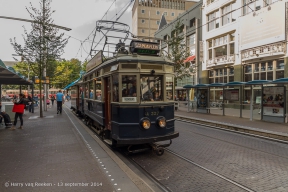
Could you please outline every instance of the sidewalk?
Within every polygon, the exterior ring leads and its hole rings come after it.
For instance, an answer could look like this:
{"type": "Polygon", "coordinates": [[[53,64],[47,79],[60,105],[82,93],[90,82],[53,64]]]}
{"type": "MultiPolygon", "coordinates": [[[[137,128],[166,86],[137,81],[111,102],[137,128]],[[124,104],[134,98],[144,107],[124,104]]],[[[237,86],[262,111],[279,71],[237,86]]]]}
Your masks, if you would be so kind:
{"type": "Polygon", "coordinates": [[[175,118],[184,120],[191,119],[191,121],[212,126],[220,127],[226,129],[237,131],[254,134],[262,136],[269,137],[275,139],[279,139],[283,140],[288,141],[288,124],[274,123],[257,120],[250,121],[250,119],[243,117],[243,118],[232,116],[225,115],[224,117],[221,113],[217,114],[208,114],[192,112],[187,112],[187,107],[180,106],[176,112],[175,110],[175,118]]]}
{"type": "MultiPolygon", "coordinates": [[[[9,130],[1,126],[0,131],[0,191],[69,191],[139,191],[145,189],[135,177],[133,181],[127,170],[123,171],[123,167],[108,153],[113,153],[110,149],[106,150],[97,140],[93,134],[89,134],[82,122],[66,107],[64,107],[62,114],[56,115],[56,106],[48,109],[48,112],[43,112],[45,117],[39,118],[39,108],[36,108],[34,113],[25,112],[24,117],[24,129],[9,130]],[[134,184],[138,181],[137,186],[134,184]]],[[[16,127],[20,126],[19,119],[16,127]]],[[[145,191],[149,191],[146,187],[145,191]]]]}

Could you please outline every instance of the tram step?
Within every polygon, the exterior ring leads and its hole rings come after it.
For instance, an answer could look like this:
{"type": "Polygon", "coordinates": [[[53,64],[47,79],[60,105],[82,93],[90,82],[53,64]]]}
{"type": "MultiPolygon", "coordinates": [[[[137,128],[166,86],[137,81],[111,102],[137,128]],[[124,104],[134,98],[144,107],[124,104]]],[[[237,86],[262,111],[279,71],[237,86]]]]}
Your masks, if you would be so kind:
{"type": "Polygon", "coordinates": [[[110,145],[112,145],[112,140],[106,139],[103,141],[110,145]]]}

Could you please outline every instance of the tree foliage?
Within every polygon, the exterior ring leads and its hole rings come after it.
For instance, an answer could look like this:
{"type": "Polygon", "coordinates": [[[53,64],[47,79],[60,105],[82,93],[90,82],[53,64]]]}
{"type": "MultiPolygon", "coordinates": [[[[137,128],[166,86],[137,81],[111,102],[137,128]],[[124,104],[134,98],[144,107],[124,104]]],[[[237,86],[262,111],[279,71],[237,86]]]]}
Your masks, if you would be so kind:
{"type": "MultiPolygon", "coordinates": [[[[60,57],[64,52],[64,48],[69,40],[63,37],[64,33],[59,34],[59,29],[54,26],[53,23],[52,14],[56,11],[52,11],[50,7],[50,0],[40,0],[40,9],[33,7],[31,3],[29,8],[25,7],[34,22],[31,23],[32,29],[29,33],[24,26],[24,35],[22,35],[24,41],[24,45],[17,43],[16,38],[10,40],[11,43],[15,51],[18,55],[22,56],[23,60],[29,65],[30,70],[32,70],[34,74],[40,78],[42,78],[45,69],[47,69],[47,74],[51,74],[56,70],[57,64],[56,60],[60,59],[60,57]]],[[[42,110],[42,104],[40,101],[40,116],[43,117],[42,110]]],[[[42,84],[40,82],[40,92],[42,88],[42,84]]]]}
{"type": "Polygon", "coordinates": [[[175,24],[175,26],[172,31],[171,36],[171,37],[167,42],[168,48],[169,46],[169,51],[167,55],[168,58],[175,63],[174,67],[175,71],[175,76],[176,80],[178,79],[182,79],[186,77],[189,77],[196,72],[195,70],[195,66],[193,65],[189,62],[183,62],[185,61],[187,57],[191,56],[190,50],[189,49],[186,44],[184,36],[180,34],[183,33],[183,26],[184,26],[180,20],[175,24]]]}

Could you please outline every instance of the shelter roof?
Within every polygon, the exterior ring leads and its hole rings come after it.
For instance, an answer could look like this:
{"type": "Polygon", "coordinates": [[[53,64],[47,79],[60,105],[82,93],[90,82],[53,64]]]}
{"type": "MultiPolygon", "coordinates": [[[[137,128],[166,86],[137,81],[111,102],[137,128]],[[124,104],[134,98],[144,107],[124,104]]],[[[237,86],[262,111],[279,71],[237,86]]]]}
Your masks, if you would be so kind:
{"type": "Polygon", "coordinates": [[[34,82],[30,81],[26,78],[22,74],[15,71],[13,67],[6,67],[6,66],[2,61],[0,58],[0,84],[13,85],[32,85],[33,83],[34,82]]]}

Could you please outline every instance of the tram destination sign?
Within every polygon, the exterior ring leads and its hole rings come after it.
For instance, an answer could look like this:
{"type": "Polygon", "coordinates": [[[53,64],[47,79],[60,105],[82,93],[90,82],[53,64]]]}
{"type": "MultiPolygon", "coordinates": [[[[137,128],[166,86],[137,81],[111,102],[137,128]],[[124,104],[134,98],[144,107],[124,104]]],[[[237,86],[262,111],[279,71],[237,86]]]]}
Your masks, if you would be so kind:
{"type": "Polygon", "coordinates": [[[132,53],[136,53],[142,55],[158,55],[159,51],[160,51],[159,44],[154,42],[135,41],[131,41],[130,48],[130,52],[132,53]]]}

